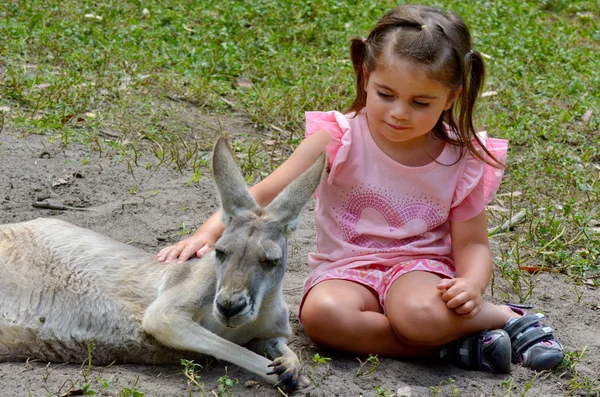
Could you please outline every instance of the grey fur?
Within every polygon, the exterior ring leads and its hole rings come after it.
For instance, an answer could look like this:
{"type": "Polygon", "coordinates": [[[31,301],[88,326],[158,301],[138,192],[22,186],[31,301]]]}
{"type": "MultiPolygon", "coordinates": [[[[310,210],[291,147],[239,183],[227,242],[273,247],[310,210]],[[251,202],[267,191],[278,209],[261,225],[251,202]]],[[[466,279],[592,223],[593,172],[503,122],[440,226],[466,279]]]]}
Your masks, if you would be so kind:
{"type": "Polygon", "coordinates": [[[308,384],[297,357],[286,345],[290,329],[287,306],[283,300],[282,282],[287,260],[287,234],[297,223],[301,211],[319,182],[325,163],[324,155],[263,210],[252,200],[225,140],[221,137],[215,146],[213,168],[216,182],[221,194],[226,228],[214,251],[180,265],[169,265],[158,262],[152,254],[57,219],[38,219],[24,223],[0,225],[0,361],[15,361],[30,358],[59,362],[83,362],[87,357],[87,345],[91,341],[95,342],[94,363],[107,364],[113,361],[148,364],[177,363],[179,359],[207,355],[231,362],[260,376],[271,383],[280,382],[289,389],[308,384]],[[267,375],[271,361],[262,355],[266,352],[273,360],[276,375],[267,375]]]}

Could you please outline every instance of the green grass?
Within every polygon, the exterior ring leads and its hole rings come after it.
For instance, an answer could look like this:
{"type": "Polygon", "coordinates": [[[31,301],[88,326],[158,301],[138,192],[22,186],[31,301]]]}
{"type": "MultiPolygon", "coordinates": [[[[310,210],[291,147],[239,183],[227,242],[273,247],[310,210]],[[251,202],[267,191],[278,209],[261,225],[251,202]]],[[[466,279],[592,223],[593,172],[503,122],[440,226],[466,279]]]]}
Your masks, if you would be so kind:
{"type": "MultiPolygon", "coordinates": [[[[258,128],[239,132],[235,144],[249,180],[261,177],[284,159],[303,136],[303,111],[343,109],[351,103],[354,91],[353,73],[348,54],[348,40],[355,35],[366,35],[373,24],[394,3],[378,1],[358,1],[354,7],[340,0],[170,1],[11,1],[0,3],[0,130],[7,127],[25,134],[44,134],[57,143],[81,142],[87,150],[117,156],[134,165],[149,167],[171,166],[181,170],[194,169],[194,181],[198,181],[214,136],[222,129],[214,127],[217,115],[243,113],[258,128]],[[244,76],[253,83],[249,89],[234,88],[233,82],[244,76]],[[273,141],[267,145],[254,140],[256,133],[273,141]]],[[[520,266],[537,266],[566,274],[575,287],[600,271],[600,52],[600,11],[597,0],[422,1],[429,5],[447,7],[463,17],[471,29],[475,48],[486,55],[488,76],[484,90],[499,93],[479,100],[477,124],[493,135],[511,140],[507,171],[501,191],[517,193],[495,202],[511,212],[490,211],[490,223],[499,224],[522,209],[528,210],[526,220],[516,227],[516,232],[493,236],[501,248],[498,275],[504,279],[502,293],[525,302],[535,292],[535,277],[522,273],[520,266]],[[593,111],[590,119],[583,121],[587,111],[593,111]]]]}
{"type": "MultiPolygon", "coordinates": [[[[173,165],[179,169],[200,169],[204,164],[213,136],[194,136],[196,115],[241,112],[276,139],[270,148],[253,141],[252,131],[244,131],[247,140],[236,147],[245,160],[243,167],[250,179],[259,177],[283,160],[302,137],[304,110],[344,109],[351,101],[355,87],[347,50],[349,37],[366,34],[374,22],[390,7],[387,3],[363,0],[354,8],[341,1],[295,1],[211,2],[207,1],[151,2],[85,2],[48,0],[36,2],[14,1],[0,4],[0,71],[0,107],[9,107],[11,112],[4,112],[0,124],[30,134],[46,134],[64,143],[83,142],[91,150],[106,150],[142,167],[173,165]],[[250,89],[235,89],[232,84],[239,77],[246,77],[253,83],[250,89]],[[185,105],[187,110],[181,116],[176,112],[185,105]]],[[[519,251],[513,236],[504,241],[506,263],[514,267],[522,264],[523,257],[539,265],[556,267],[581,279],[599,270],[600,241],[590,229],[599,218],[600,126],[600,34],[597,1],[501,1],[494,2],[470,1],[423,2],[452,9],[464,18],[471,28],[475,48],[488,55],[486,91],[498,91],[497,95],[480,99],[477,123],[495,136],[511,139],[511,149],[504,189],[522,193],[510,202],[513,211],[529,209],[529,223],[521,229],[519,251]],[[587,123],[581,119],[588,109],[594,112],[587,123]],[[553,239],[563,229],[561,238],[553,239]]]]}

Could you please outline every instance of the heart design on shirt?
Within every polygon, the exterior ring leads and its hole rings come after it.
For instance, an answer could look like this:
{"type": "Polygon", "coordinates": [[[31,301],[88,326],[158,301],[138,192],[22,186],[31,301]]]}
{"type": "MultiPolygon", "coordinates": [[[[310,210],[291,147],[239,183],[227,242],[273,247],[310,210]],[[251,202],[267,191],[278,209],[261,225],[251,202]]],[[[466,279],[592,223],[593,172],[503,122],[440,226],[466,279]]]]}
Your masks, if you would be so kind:
{"type": "Polygon", "coordinates": [[[408,245],[420,239],[422,235],[443,223],[445,218],[436,204],[425,198],[419,198],[400,200],[395,199],[392,195],[379,193],[364,188],[360,188],[350,193],[348,199],[343,206],[343,211],[337,216],[344,240],[354,245],[374,249],[393,249],[408,245]],[[406,236],[398,238],[398,234],[406,236]]]}

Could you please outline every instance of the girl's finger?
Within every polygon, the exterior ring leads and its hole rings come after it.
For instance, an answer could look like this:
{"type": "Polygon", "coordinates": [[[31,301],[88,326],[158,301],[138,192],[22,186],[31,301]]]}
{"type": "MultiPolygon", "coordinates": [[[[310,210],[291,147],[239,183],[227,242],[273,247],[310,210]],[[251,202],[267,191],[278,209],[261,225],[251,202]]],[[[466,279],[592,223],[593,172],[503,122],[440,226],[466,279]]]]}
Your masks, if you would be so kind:
{"type": "Polygon", "coordinates": [[[451,285],[442,296],[442,299],[446,302],[448,302],[460,295],[463,291],[458,288],[454,285],[451,285]]]}
{"type": "Polygon", "coordinates": [[[455,312],[462,315],[470,313],[473,309],[474,308],[474,304],[472,301],[468,301],[463,304],[459,306],[455,309],[455,312]]]}
{"type": "Polygon", "coordinates": [[[172,249],[168,255],[166,260],[165,261],[166,263],[170,263],[176,259],[177,258],[178,258],[182,250],[182,247],[178,244],[177,244],[173,246],[172,249]]]}
{"type": "Polygon", "coordinates": [[[212,246],[205,244],[204,246],[199,249],[196,253],[196,256],[200,258],[206,254],[208,252],[212,250],[212,246]]]}
{"type": "Polygon", "coordinates": [[[463,292],[462,292],[458,294],[458,295],[447,301],[447,307],[451,309],[455,309],[469,301],[467,294],[463,292]]]}
{"type": "Polygon", "coordinates": [[[180,264],[186,261],[191,257],[195,250],[195,247],[187,246],[181,251],[179,255],[179,259],[177,260],[177,264],[180,264]]]}
{"type": "Polygon", "coordinates": [[[437,287],[440,288],[440,287],[444,288],[447,288],[455,284],[456,283],[455,279],[443,279],[438,283],[437,287]]]}
{"type": "Polygon", "coordinates": [[[162,249],[157,255],[157,260],[161,262],[164,262],[170,252],[171,246],[170,246],[162,249]]]}

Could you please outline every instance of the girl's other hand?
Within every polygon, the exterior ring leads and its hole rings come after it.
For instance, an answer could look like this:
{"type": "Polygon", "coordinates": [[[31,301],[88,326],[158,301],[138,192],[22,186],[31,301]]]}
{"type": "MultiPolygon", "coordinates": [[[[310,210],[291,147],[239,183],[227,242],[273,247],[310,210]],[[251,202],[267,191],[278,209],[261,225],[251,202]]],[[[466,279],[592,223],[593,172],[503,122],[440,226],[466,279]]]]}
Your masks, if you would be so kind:
{"type": "Polygon", "coordinates": [[[213,238],[209,233],[195,233],[195,234],[171,246],[163,248],[157,255],[157,260],[161,262],[170,263],[175,261],[179,264],[184,262],[195,255],[199,258],[211,250],[212,250],[217,239],[213,238]]]}
{"type": "Polygon", "coordinates": [[[437,285],[437,289],[440,290],[442,299],[446,303],[448,308],[454,310],[456,314],[460,315],[466,318],[473,318],[477,316],[481,310],[482,304],[482,294],[480,288],[477,283],[467,278],[460,278],[444,279],[437,285]]]}

